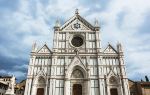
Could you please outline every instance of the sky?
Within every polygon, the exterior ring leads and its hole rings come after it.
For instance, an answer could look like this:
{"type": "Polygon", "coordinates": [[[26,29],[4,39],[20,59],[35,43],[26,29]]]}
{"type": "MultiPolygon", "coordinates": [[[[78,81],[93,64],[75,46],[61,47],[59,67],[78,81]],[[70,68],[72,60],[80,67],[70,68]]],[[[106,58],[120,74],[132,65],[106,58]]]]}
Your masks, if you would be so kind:
{"type": "Polygon", "coordinates": [[[74,15],[75,9],[79,9],[80,15],[92,24],[94,24],[94,20],[97,19],[101,28],[100,32],[102,44],[102,48],[105,48],[110,42],[115,48],[117,43],[117,42],[121,42],[123,46],[124,52],[125,63],[126,63],[128,77],[133,80],[141,80],[146,74],[150,79],[150,18],[150,0],[0,0],[0,75],[15,75],[18,82],[26,78],[26,76],[30,55],[32,45],[35,40],[40,47],[46,42],[50,48],[52,48],[53,38],[53,28],[57,19],[61,20],[61,26],[67,20],[74,15]]]}

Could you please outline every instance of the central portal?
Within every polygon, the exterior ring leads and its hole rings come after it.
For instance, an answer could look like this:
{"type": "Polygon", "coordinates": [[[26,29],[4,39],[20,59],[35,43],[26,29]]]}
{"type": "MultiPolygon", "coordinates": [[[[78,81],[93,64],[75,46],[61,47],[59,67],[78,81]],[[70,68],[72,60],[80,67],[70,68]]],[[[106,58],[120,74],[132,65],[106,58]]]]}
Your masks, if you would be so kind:
{"type": "Polygon", "coordinates": [[[44,95],[44,88],[38,88],[37,91],[37,95],[44,95]]]}
{"type": "Polygon", "coordinates": [[[118,95],[118,92],[116,88],[114,88],[110,89],[110,91],[111,95],[118,95]]]}
{"type": "Polygon", "coordinates": [[[80,84],[74,84],[73,87],[73,95],[82,95],[82,85],[80,84]]]}

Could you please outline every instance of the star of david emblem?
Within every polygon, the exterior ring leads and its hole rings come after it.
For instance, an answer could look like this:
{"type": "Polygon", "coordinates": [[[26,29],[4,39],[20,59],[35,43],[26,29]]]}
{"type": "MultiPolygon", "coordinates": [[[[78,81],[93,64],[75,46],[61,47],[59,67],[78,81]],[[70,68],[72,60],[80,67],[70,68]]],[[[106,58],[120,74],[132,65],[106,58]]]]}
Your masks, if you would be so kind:
{"type": "Polygon", "coordinates": [[[74,26],[74,28],[79,29],[80,28],[80,24],[79,23],[75,23],[74,26]]]}

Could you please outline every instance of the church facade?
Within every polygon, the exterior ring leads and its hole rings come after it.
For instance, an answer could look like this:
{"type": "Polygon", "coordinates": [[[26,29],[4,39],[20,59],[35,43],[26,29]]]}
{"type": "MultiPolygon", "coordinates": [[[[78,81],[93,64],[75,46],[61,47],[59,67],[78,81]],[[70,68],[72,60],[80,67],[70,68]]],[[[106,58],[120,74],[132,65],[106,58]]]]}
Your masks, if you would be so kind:
{"type": "Polygon", "coordinates": [[[126,69],[124,61],[124,57],[121,43],[117,44],[115,48],[110,44],[105,48],[101,48],[100,28],[97,21],[95,21],[95,25],[91,24],[78,14],[77,9],[73,17],[72,17],[61,26],[58,20],[54,28],[53,46],[52,50],[45,44],[40,48],[34,43],[32,48],[28,70],[26,85],[24,95],[129,95],[129,90],[128,81],[126,73],[126,69]]]}

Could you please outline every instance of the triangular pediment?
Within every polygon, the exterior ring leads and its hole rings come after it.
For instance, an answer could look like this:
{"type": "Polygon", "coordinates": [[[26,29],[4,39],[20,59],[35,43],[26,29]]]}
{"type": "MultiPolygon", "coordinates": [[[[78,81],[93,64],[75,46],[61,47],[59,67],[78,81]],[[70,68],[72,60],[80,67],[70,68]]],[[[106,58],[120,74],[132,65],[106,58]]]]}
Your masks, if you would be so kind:
{"type": "Polygon", "coordinates": [[[113,76],[117,76],[117,74],[113,71],[112,67],[107,75],[108,77],[113,76]]]}
{"type": "Polygon", "coordinates": [[[37,53],[51,53],[51,51],[46,44],[40,49],[39,50],[37,53]]]}
{"type": "Polygon", "coordinates": [[[104,53],[117,53],[117,51],[109,44],[104,51],[104,53]]]}
{"type": "Polygon", "coordinates": [[[79,56],[75,56],[71,63],[70,62],[69,66],[73,66],[78,65],[84,68],[85,68],[85,66],[80,57],[79,56]]]}
{"type": "Polygon", "coordinates": [[[79,15],[78,14],[74,14],[76,15],[74,16],[70,19],[63,25],[62,24],[61,30],[64,31],[69,30],[73,30],[77,31],[78,29],[79,31],[82,30],[80,31],[85,30],[90,30],[94,31],[95,27],[94,29],[94,26],[93,26],[83,18],[79,15]]]}

